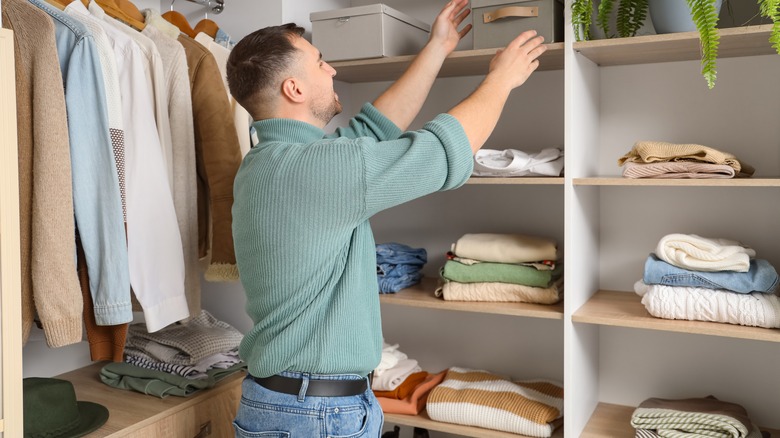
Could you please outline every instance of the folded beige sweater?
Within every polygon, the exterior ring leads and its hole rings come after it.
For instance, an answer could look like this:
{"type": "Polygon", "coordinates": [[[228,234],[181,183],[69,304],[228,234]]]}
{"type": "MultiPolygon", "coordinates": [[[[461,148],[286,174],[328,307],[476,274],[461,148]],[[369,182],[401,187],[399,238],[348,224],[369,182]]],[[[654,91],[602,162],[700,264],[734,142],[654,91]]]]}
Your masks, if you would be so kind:
{"type": "Polygon", "coordinates": [[[724,164],[733,167],[737,173],[742,173],[746,175],[752,175],[755,170],[750,166],[740,161],[732,154],[698,144],[677,144],[654,141],[638,141],[630,151],[618,160],[618,165],[622,166],[625,162],[646,163],[687,160],[715,164],[724,164]]]}

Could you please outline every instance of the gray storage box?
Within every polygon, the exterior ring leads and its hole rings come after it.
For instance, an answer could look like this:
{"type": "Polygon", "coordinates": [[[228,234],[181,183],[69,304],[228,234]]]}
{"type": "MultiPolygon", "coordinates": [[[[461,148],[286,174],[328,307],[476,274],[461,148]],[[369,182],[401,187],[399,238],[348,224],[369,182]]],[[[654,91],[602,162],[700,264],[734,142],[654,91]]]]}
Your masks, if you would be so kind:
{"type": "Polygon", "coordinates": [[[430,30],[430,26],[383,4],[368,5],[335,10],[311,13],[310,18],[312,25],[312,43],[323,55],[323,60],[330,61],[396,56],[417,54],[427,42],[430,30]]]}
{"type": "Polygon", "coordinates": [[[544,37],[545,43],[562,42],[564,38],[563,0],[472,0],[473,34],[474,49],[499,48],[505,46],[524,31],[534,29],[540,35],[544,37]]]}

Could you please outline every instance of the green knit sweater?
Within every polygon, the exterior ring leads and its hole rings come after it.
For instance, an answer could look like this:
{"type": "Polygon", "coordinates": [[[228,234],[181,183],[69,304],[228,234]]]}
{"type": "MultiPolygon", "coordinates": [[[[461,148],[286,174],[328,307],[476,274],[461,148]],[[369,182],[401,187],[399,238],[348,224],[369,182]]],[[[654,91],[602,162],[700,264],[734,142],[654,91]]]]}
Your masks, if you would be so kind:
{"type": "Polygon", "coordinates": [[[313,125],[289,119],[269,119],[253,123],[260,141],[245,157],[234,183],[233,230],[236,255],[241,280],[247,295],[246,309],[254,324],[241,343],[240,354],[253,376],[265,377],[285,370],[325,374],[340,373],[369,374],[380,362],[382,340],[376,271],[376,250],[368,219],[377,212],[433,192],[457,188],[466,182],[472,171],[472,154],[466,134],[457,120],[446,114],[440,115],[417,131],[402,132],[369,103],[348,125],[329,136],[313,125]]]}

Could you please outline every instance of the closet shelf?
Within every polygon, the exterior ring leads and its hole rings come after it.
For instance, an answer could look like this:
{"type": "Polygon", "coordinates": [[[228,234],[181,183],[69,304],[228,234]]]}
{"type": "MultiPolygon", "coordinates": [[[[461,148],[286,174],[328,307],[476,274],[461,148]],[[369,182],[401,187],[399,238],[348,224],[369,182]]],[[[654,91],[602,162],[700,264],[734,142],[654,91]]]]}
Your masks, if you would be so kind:
{"type": "Polygon", "coordinates": [[[600,177],[578,178],[573,178],[573,185],[588,186],[664,186],[687,187],[780,187],[780,178],[738,178],[716,179],[634,179],[615,176],[613,177],[600,177]]]}
{"type": "MultiPolygon", "coordinates": [[[[611,66],[693,60],[699,60],[701,56],[698,31],[689,32],[642,36],[627,38],[616,38],[577,42],[573,42],[573,49],[600,66],[611,66]]],[[[748,26],[720,29],[719,58],[776,54],[769,41],[772,24],[766,25],[748,26]]]]}
{"type": "Polygon", "coordinates": [[[418,284],[410,288],[404,289],[394,294],[380,294],[380,303],[412,307],[481,313],[563,320],[563,301],[553,305],[546,305],[522,303],[488,302],[446,301],[433,295],[437,284],[437,279],[426,277],[418,284]]]}
{"type": "Polygon", "coordinates": [[[780,329],[771,329],[701,321],[673,320],[657,318],[650,315],[641,303],[641,298],[633,292],[627,292],[599,290],[580,308],[572,316],[573,322],[612,326],[697,334],[775,342],[780,342],[780,329]]]}
{"type": "MultiPolygon", "coordinates": [[[[404,72],[414,58],[414,55],[333,62],[329,63],[337,72],[335,79],[341,81],[351,83],[385,81],[395,80],[404,72]]],[[[487,74],[490,61],[498,49],[486,49],[458,51],[452,53],[445,61],[438,77],[453,77],[479,75],[487,74]]],[[[564,61],[564,43],[553,43],[547,45],[548,49],[540,58],[540,64],[538,71],[563,69],[564,61]]]]}
{"type": "MultiPolygon", "coordinates": [[[[431,420],[426,411],[424,411],[416,416],[412,415],[394,414],[385,414],[385,423],[397,424],[402,426],[419,427],[434,431],[449,433],[464,436],[480,438],[518,438],[524,436],[505,432],[469,426],[440,422],[431,420]]],[[[553,434],[552,438],[563,438],[563,425],[560,425],[553,434]]]]}
{"type": "MultiPolygon", "coordinates": [[[[599,403],[594,411],[580,438],[587,438],[629,436],[635,436],[635,430],[630,423],[631,417],[635,407],[604,403],[599,403]]],[[[772,436],[780,436],[779,430],[761,428],[764,430],[770,432],[772,436]]]]}
{"type": "Polygon", "coordinates": [[[470,177],[466,184],[498,185],[564,185],[564,177],[516,177],[512,178],[482,177],[470,177]]]}

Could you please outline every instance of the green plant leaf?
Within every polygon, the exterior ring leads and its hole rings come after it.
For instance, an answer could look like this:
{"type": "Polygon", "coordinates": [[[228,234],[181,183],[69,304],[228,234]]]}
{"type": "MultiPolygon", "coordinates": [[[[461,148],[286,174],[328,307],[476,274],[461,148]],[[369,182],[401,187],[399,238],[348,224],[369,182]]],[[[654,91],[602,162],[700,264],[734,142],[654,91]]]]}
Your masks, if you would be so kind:
{"type": "Polygon", "coordinates": [[[614,35],[610,35],[610,31],[609,27],[611,15],[614,8],[614,2],[617,0],[602,0],[598,7],[598,13],[596,22],[600,29],[602,29],[604,33],[607,38],[610,38],[614,35]]]}
{"type": "Polygon", "coordinates": [[[776,52],[780,55],[780,0],[759,0],[760,10],[761,15],[772,20],[773,24],[769,40],[776,52]]]}
{"type": "Polygon", "coordinates": [[[647,0],[621,0],[617,12],[617,29],[619,37],[631,37],[635,36],[637,31],[641,28],[646,18],[648,10],[648,5],[647,0]]]}
{"type": "Polygon", "coordinates": [[[571,6],[572,20],[572,25],[576,41],[591,40],[590,29],[592,21],[592,0],[572,0],[571,6]]]}
{"type": "Polygon", "coordinates": [[[716,62],[718,54],[719,39],[719,35],[717,27],[718,17],[718,13],[716,7],[716,0],[686,0],[690,10],[692,17],[700,36],[701,54],[701,72],[707,82],[709,88],[713,89],[716,79],[716,62]]]}

